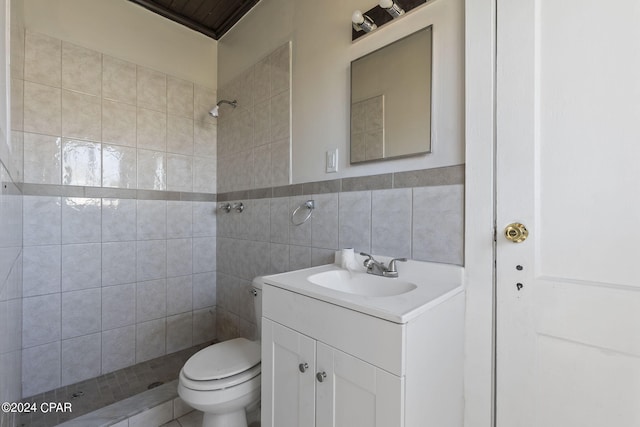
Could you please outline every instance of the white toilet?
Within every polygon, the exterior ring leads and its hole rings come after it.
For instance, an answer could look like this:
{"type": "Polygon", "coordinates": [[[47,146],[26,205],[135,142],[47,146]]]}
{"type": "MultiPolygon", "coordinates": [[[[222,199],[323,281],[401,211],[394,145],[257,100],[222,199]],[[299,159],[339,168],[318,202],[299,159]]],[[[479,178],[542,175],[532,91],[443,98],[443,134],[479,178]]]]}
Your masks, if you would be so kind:
{"type": "MultiPolygon", "coordinates": [[[[246,408],[255,404],[260,400],[261,372],[261,340],[251,341],[241,337],[209,346],[196,353],[186,362],[179,375],[178,393],[182,400],[190,406],[204,413],[203,427],[247,427],[246,408]]],[[[262,277],[256,277],[253,281],[253,289],[258,337],[261,337],[262,287],[262,277]]]]}

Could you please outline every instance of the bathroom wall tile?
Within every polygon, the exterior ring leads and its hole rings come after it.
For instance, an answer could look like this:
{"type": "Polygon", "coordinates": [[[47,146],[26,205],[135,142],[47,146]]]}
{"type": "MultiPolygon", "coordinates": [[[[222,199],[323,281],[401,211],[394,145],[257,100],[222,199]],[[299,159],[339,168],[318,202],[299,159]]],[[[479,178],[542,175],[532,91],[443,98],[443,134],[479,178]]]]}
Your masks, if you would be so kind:
{"type": "Polygon", "coordinates": [[[253,170],[254,180],[257,187],[267,187],[271,186],[272,173],[271,144],[267,144],[256,148],[254,151],[254,166],[253,170]]]}
{"type": "Polygon", "coordinates": [[[193,189],[193,157],[174,154],[167,154],[167,190],[174,191],[191,192],[193,189]]]}
{"type": "MultiPolygon", "coordinates": [[[[293,222],[289,221],[289,243],[295,245],[311,246],[312,238],[312,220],[310,219],[299,225],[295,225],[293,222]]],[[[289,212],[294,213],[292,212],[311,198],[310,196],[298,196],[289,198],[289,212]]],[[[295,218],[299,223],[304,219],[307,214],[307,209],[303,206],[296,214],[295,218]]]]}
{"type": "Polygon", "coordinates": [[[192,246],[192,241],[191,237],[186,239],[167,239],[167,277],[183,276],[192,273],[192,261],[193,257],[192,246]]]}
{"type": "Polygon", "coordinates": [[[212,124],[195,122],[194,131],[194,154],[198,156],[216,157],[217,153],[217,126],[212,124]]]}
{"type": "Polygon", "coordinates": [[[48,184],[61,185],[61,140],[59,137],[36,134],[24,133],[24,182],[40,184],[48,184]]]}
{"type": "Polygon", "coordinates": [[[68,385],[101,375],[101,333],[96,334],[88,335],[62,341],[62,356],[61,385],[68,385]]]}
{"type": "MultiPolygon", "coordinates": [[[[239,316],[233,313],[223,309],[216,307],[216,313],[217,338],[222,341],[223,341],[239,336],[239,325],[240,321],[239,316]]],[[[194,333],[194,343],[195,341],[195,331],[194,333]]]]}
{"type": "Polygon", "coordinates": [[[166,334],[166,322],[164,318],[136,324],[136,363],[138,363],[158,357],[166,353],[166,342],[165,338],[166,334]]]}
{"type": "Polygon", "coordinates": [[[49,294],[60,292],[61,286],[61,245],[48,245],[46,246],[32,246],[23,248],[23,297],[49,294]]]}
{"type": "Polygon", "coordinates": [[[136,271],[136,276],[138,281],[144,281],[163,278],[166,277],[166,240],[152,240],[148,241],[137,241],[137,251],[136,260],[137,264],[136,271]]]}
{"type": "Polygon", "coordinates": [[[62,44],[62,87],[68,89],[92,95],[100,96],[102,83],[102,55],[98,52],[88,49],[63,41],[62,44]]]}
{"type": "Polygon", "coordinates": [[[62,292],[101,287],[101,264],[102,252],[100,243],[92,243],[88,244],[75,244],[62,246],[62,292]]]}
{"type": "Polygon", "coordinates": [[[166,279],[160,279],[143,282],[136,283],[136,319],[138,323],[150,320],[162,318],[166,317],[166,279]]]}
{"type": "Polygon", "coordinates": [[[260,146],[272,142],[271,135],[271,101],[268,99],[257,104],[256,105],[254,115],[254,142],[255,146],[260,146]]]}
{"type": "Polygon", "coordinates": [[[102,288],[102,307],[101,314],[103,331],[122,327],[135,324],[136,322],[136,283],[130,283],[102,288]]]}
{"type": "Polygon", "coordinates": [[[173,115],[169,114],[167,118],[167,152],[193,156],[194,148],[194,123],[193,119],[173,115]]]}
{"type": "Polygon", "coordinates": [[[352,247],[359,252],[366,252],[370,253],[371,245],[371,192],[367,191],[360,192],[339,193],[339,248],[345,248],[352,247]]]}
{"type": "Polygon", "coordinates": [[[194,86],[191,82],[168,76],[167,79],[167,113],[192,119],[194,112],[194,86]]]}
{"type": "Polygon", "coordinates": [[[137,127],[136,131],[137,137],[137,148],[161,151],[166,151],[167,146],[166,141],[167,117],[166,113],[143,108],[137,108],[137,127]]]}
{"type": "Polygon", "coordinates": [[[273,186],[286,185],[290,183],[290,141],[287,139],[274,142],[271,146],[271,167],[272,172],[271,183],[273,186]]]}
{"type": "Polygon", "coordinates": [[[61,340],[61,297],[59,293],[23,298],[23,334],[22,339],[23,345],[22,349],[61,340]]]}
{"type": "Polygon", "coordinates": [[[296,270],[311,267],[311,248],[306,246],[302,246],[290,245],[290,251],[289,266],[290,270],[296,270]]]}
{"type": "Polygon", "coordinates": [[[290,43],[288,42],[276,50],[270,55],[271,65],[271,90],[272,96],[290,89],[290,43]]]}
{"type": "Polygon", "coordinates": [[[335,260],[335,251],[333,250],[318,248],[313,247],[311,250],[311,258],[312,266],[316,266],[329,264],[333,264],[335,260]]]}
{"type": "Polygon", "coordinates": [[[51,343],[29,348],[22,349],[22,392],[23,396],[33,396],[40,393],[60,387],[61,383],[61,344],[59,340],[51,343]]]}
{"type": "Polygon", "coordinates": [[[161,152],[145,150],[137,150],[137,180],[139,189],[158,190],[166,190],[166,155],[161,152]]]}
{"type": "Polygon", "coordinates": [[[24,80],[20,80],[13,76],[11,80],[10,96],[11,120],[11,129],[15,131],[24,131],[24,80]]]}
{"type": "Polygon", "coordinates": [[[192,313],[185,313],[167,317],[167,346],[166,353],[172,353],[190,347],[192,344],[193,322],[192,313]]]}
{"type": "Polygon", "coordinates": [[[195,345],[209,341],[217,338],[216,327],[217,317],[216,313],[217,311],[215,307],[210,307],[199,310],[193,310],[193,345],[195,345]]]}
{"type": "Polygon", "coordinates": [[[192,211],[192,205],[199,202],[177,201],[167,201],[166,209],[167,215],[167,238],[171,239],[178,238],[184,238],[193,237],[194,219],[196,219],[196,224],[201,218],[195,218],[195,215],[192,211]]]}
{"type": "Polygon", "coordinates": [[[463,215],[464,207],[464,185],[449,185],[417,188],[413,189],[413,259],[462,265],[464,252],[464,219],[463,215]]]}
{"type": "Polygon", "coordinates": [[[128,147],[112,145],[103,145],[102,150],[102,186],[116,188],[136,188],[137,172],[136,168],[137,166],[136,149],[132,147],[128,147]]]}
{"type": "Polygon", "coordinates": [[[245,212],[250,222],[248,229],[249,229],[249,235],[250,239],[265,242],[270,242],[270,203],[269,199],[256,199],[250,201],[251,203],[248,212],[245,212]]]}
{"type": "Polygon", "coordinates": [[[201,309],[210,306],[216,306],[216,285],[217,281],[215,272],[206,272],[208,273],[193,274],[193,309],[201,309]]]}
{"type": "Polygon", "coordinates": [[[25,246],[46,244],[60,244],[61,240],[61,201],[60,197],[23,196],[23,222],[24,232],[23,243],[25,246]]]}
{"type": "Polygon", "coordinates": [[[205,157],[194,157],[193,170],[193,192],[216,193],[217,189],[217,177],[216,170],[217,172],[216,159],[205,157]]]}
{"type": "Polygon", "coordinates": [[[284,139],[289,139],[290,133],[290,92],[288,90],[271,98],[271,110],[272,114],[271,121],[271,136],[273,141],[284,139]]]}
{"type": "Polygon", "coordinates": [[[217,236],[217,217],[216,202],[193,202],[193,233],[194,237],[217,236]]]}
{"type": "Polygon", "coordinates": [[[173,419],[172,402],[169,401],[129,418],[129,427],[138,427],[159,426],[172,420],[173,419]]]}
{"type": "Polygon", "coordinates": [[[67,90],[62,90],[62,135],[71,138],[76,138],[84,140],[101,141],[101,126],[102,109],[100,97],[88,95],[67,90]]]}
{"type": "Polygon", "coordinates": [[[256,109],[258,108],[258,104],[270,98],[271,96],[271,57],[267,56],[255,64],[254,96],[254,101],[256,105],[256,109]]]}
{"type": "Polygon", "coordinates": [[[109,330],[102,332],[102,372],[103,374],[115,371],[135,364],[135,324],[121,328],[109,330]]]}
{"type": "Polygon", "coordinates": [[[331,193],[311,196],[315,202],[315,208],[313,212],[311,221],[312,233],[312,247],[319,248],[332,249],[334,250],[338,248],[338,231],[339,227],[338,218],[338,193],[331,193]]]}
{"type": "Polygon", "coordinates": [[[101,289],[96,288],[62,293],[62,340],[101,331],[101,289]]]}
{"type": "Polygon", "coordinates": [[[117,102],[104,99],[102,102],[102,140],[103,142],[134,147],[136,146],[137,126],[136,127],[137,114],[137,110],[134,106],[124,103],[117,102]]]}
{"type": "Polygon", "coordinates": [[[93,198],[64,198],[62,201],[62,243],[92,243],[101,241],[101,199],[93,198]]]}
{"type": "MultiPolygon", "coordinates": [[[[197,120],[201,114],[207,117],[212,118],[208,115],[208,111],[216,104],[217,100],[217,95],[215,90],[205,87],[200,85],[194,84],[194,120],[197,120]]],[[[215,118],[211,121],[214,122],[215,118]]]]}
{"type": "Polygon", "coordinates": [[[289,198],[281,197],[279,198],[274,198],[270,199],[270,226],[271,242],[276,243],[289,244],[289,227],[290,221],[289,198]]]}
{"type": "Polygon", "coordinates": [[[61,81],[61,41],[52,37],[30,31],[26,31],[25,38],[25,54],[24,79],[30,81],[56,87],[60,87],[61,81]]]}
{"type": "Polygon", "coordinates": [[[45,134],[57,136],[61,134],[61,120],[62,112],[61,89],[29,82],[25,82],[24,87],[24,131],[29,132],[45,134]]]}
{"type": "Polygon", "coordinates": [[[187,276],[171,277],[167,278],[167,315],[172,315],[187,312],[191,312],[193,307],[193,293],[192,275],[185,275],[187,276]]]}
{"type": "Polygon", "coordinates": [[[193,273],[198,273],[215,271],[216,267],[216,241],[215,237],[198,237],[193,239],[193,273]]]}
{"type": "Polygon", "coordinates": [[[289,266],[289,245],[283,244],[271,243],[270,248],[270,267],[269,274],[275,274],[290,271],[289,266]]]}
{"type": "Polygon", "coordinates": [[[103,67],[102,80],[103,98],[130,104],[136,104],[136,65],[132,63],[105,55],[103,55],[103,67]]]}
{"type": "Polygon", "coordinates": [[[167,104],[167,82],[166,75],[162,73],[145,67],[137,66],[137,105],[140,107],[166,112],[167,104]]]}
{"type": "Polygon", "coordinates": [[[412,211],[412,189],[392,189],[372,191],[371,250],[373,254],[383,255],[393,257],[402,257],[411,258],[412,211]]]}
{"type": "Polygon", "coordinates": [[[131,241],[129,242],[115,242],[102,244],[102,286],[109,286],[126,283],[134,283],[136,280],[136,242],[131,241]]]}
{"type": "Polygon", "coordinates": [[[127,241],[136,240],[136,230],[137,224],[136,220],[137,204],[137,200],[127,199],[105,199],[102,199],[102,242],[121,241],[127,241]]]}
{"type": "Polygon", "coordinates": [[[101,155],[101,144],[97,143],[77,140],[63,139],[62,154],[62,180],[64,185],[87,186],[100,186],[102,174],[101,155]]]}
{"type": "Polygon", "coordinates": [[[164,200],[137,200],[137,240],[166,239],[167,202],[164,200]]]}

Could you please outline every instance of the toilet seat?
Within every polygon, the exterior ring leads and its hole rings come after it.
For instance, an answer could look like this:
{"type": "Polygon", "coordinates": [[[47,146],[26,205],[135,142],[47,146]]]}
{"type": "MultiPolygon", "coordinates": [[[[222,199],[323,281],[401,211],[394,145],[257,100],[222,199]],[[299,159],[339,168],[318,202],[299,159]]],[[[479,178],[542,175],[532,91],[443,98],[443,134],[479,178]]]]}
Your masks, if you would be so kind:
{"type": "Polygon", "coordinates": [[[250,341],[244,338],[237,338],[212,345],[199,351],[188,360],[180,372],[180,379],[187,388],[194,390],[218,390],[228,388],[248,381],[260,374],[261,370],[260,362],[261,358],[260,342],[250,341]]]}

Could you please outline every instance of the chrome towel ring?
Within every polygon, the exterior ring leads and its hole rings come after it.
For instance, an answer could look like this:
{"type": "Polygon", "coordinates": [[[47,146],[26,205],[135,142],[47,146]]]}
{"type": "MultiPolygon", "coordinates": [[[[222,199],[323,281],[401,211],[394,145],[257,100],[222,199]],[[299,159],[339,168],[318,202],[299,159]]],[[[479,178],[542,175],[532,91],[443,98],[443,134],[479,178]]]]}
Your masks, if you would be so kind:
{"type": "Polygon", "coordinates": [[[315,208],[315,204],[314,200],[309,200],[299,205],[291,214],[291,222],[296,226],[302,225],[304,223],[312,216],[313,211],[315,208]],[[299,219],[304,211],[303,209],[308,209],[304,217],[301,221],[299,219]]]}

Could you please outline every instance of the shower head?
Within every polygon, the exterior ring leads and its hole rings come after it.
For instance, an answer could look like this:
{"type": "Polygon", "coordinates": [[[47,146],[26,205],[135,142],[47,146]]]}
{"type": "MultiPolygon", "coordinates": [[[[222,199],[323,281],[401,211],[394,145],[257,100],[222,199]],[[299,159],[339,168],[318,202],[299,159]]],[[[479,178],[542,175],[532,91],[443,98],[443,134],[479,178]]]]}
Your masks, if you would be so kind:
{"type": "Polygon", "coordinates": [[[219,115],[219,106],[224,103],[224,104],[228,104],[232,106],[234,108],[236,108],[238,104],[236,100],[231,101],[225,100],[221,100],[217,102],[216,106],[215,106],[210,110],[209,114],[213,117],[218,117],[219,115]]]}

